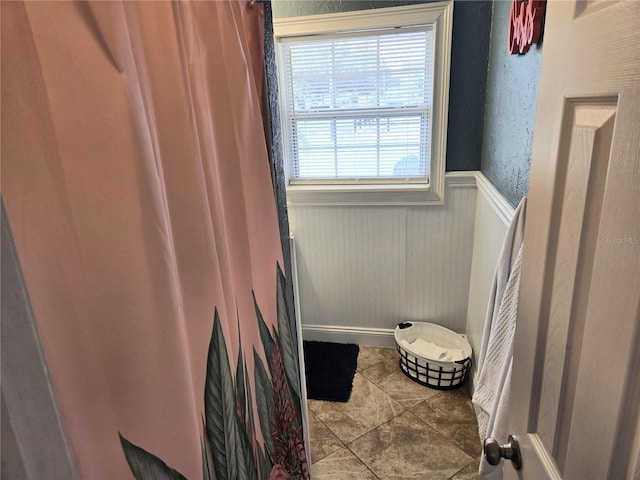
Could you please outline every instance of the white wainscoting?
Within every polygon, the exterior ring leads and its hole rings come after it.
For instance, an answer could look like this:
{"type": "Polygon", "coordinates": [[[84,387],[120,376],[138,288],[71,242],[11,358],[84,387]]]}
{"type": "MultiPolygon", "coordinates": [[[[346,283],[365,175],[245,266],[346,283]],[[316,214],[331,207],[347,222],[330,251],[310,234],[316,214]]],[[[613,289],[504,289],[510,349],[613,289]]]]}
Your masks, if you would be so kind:
{"type": "Polygon", "coordinates": [[[476,215],[476,197],[475,172],[456,172],[447,174],[444,206],[397,206],[393,205],[367,206],[289,206],[290,231],[295,236],[301,321],[305,339],[358,343],[362,345],[394,346],[393,329],[398,322],[409,320],[431,321],[461,333],[465,332],[468,324],[468,303],[474,245],[474,226],[476,215]]]}
{"type": "Polygon", "coordinates": [[[466,330],[467,338],[473,349],[472,389],[475,384],[475,367],[480,349],[489,296],[495,270],[503,240],[514,213],[514,209],[495,188],[483,174],[478,172],[476,176],[477,193],[475,219],[475,228],[469,290],[466,330]]]}

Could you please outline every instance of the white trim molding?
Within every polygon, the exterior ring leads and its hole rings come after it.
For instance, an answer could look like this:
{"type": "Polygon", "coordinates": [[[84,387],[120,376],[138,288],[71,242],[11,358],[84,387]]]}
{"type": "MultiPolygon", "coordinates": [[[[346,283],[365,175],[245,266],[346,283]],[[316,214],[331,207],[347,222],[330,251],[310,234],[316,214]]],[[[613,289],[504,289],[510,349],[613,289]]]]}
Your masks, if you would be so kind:
{"type": "Polygon", "coordinates": [[[454,188],[467,188],[476,186],[476,175],[480,172],[474,171],[453,171],[451,172],[446,172],[445,178],[445,182],[447,187],[454,188]]]}
{"type": "MultiPolygon", "coordinates": [[[[354,188],[350,187],[346,190],[338,192],[334,188],[331,202],[327,202],[320,192],[323,187],[314,187],[313,191],[308,191],[298,197],[295,193],[298,187],[289,187],[287,194],[287,204],[296,207],[309,207],[326,205],[337,206],[382,205],[431,205],[444,203],[425,202],[422,188],[415,188],[414,192],[411,188],[420,186],[408,184],[400,188],[392,186],[378,186],[374,191],[366,191],[367,197],[353,198],[353,192],[354,188]],[[394,193],[401,193],[401,197],[395,196],[394,193]]],[[[456,171],[454,172],[446,172],[444,182],[448,188],[475,188],[477,171],[456,171]]]]}
{"type": "Polygon", "coordinates": [[[509,225],[516,209],[513,207],[487,178],[482,172],[478,171],[474,172],[478,191],[484,195],[495,212],[505,225],[509,225]]]}
{"type": "Polygon", "coordinates": [[[394,11],[394,19],[399,25],[412,26],[436,22],[441,16],[444,9],[453,10],[453,1],[442,1],[423,4],[375,9],[361,10],[356,11],[274,19],[274,33],[280,37],[290,37],[304,35],[313,35],[348,31],[383,28],[389,26],[389,10],[394,11]]]}

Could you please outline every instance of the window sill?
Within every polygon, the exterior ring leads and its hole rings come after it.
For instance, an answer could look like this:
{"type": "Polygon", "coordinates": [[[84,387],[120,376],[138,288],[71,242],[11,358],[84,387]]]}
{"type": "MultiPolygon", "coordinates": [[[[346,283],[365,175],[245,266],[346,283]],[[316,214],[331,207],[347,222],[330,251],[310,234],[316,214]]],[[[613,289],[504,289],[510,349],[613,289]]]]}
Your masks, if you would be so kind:
{"type": "Polygon", "coordinates": [[[443,205],[443,192],[426,183],[415,184],[343,185],[290,185],[287,189],[287,204],[298,206],[339,205],[443,205]]]}

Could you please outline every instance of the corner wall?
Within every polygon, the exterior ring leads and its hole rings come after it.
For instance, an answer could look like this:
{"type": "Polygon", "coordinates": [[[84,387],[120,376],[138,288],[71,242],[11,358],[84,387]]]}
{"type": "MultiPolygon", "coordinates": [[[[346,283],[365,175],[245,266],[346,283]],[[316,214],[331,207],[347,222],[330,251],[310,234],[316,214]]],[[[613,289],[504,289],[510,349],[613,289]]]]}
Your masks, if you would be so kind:
{"type": "Polygon", "coordinates": [[[474,374],[481,344],[489,297],[495,270],[506,231],[514,213],[514,209],[495,187],[482,173],[478,172],[476,176],[477,191],[475,217],[474,221],[475,229],[469,287],[469,293],[466,326],[465,331],[473,352],[473,365],[472,374],[474,374]]]}
{"type": "Polygon", "coordinates": [[[525,55],[510,55],[507,50],[507,34],[511,1],[495,0],[493,6],[485,111],[481,171],[507,199],[512,206],[516,206],[523,197],[527,195],[534,128],[542,48],[534,45],[525,55]]]}

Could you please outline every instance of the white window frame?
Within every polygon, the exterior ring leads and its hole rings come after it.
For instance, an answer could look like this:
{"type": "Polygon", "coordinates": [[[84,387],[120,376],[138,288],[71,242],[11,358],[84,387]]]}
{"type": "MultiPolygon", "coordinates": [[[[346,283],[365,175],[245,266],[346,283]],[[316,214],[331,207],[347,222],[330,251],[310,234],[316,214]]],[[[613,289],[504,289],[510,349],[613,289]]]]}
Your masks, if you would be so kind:
{"type": "MultiPolygon", "coordinates": [[[[346,184],[340,178],[334,182],[323,181],[321,185],[310,182],[291,182],[290,178],[292,155],[288,150],[286,118],[281,114],[281,127],[284,155],[288,203],[298,205],[336,205],[397,204],[410,205],[443,204],[444,196],[451,46],[453,15],[453,0],[414,5],[299,17],[274,19],[274,38],[278,72],[284,71],[280,54],[279,42],[283,39],[303,36],[361,31],[402,26],[432,25],[434,37],[433,117],[431,127],[431,151],[428,181],[403,183],[391,182],[355,182],[346,184]]],[[[283,93],[285,79],[278,75],[279,89],[283,93]]],[[[280,94],[280,110],[284,112],[284,100],[280,94]]]]}

